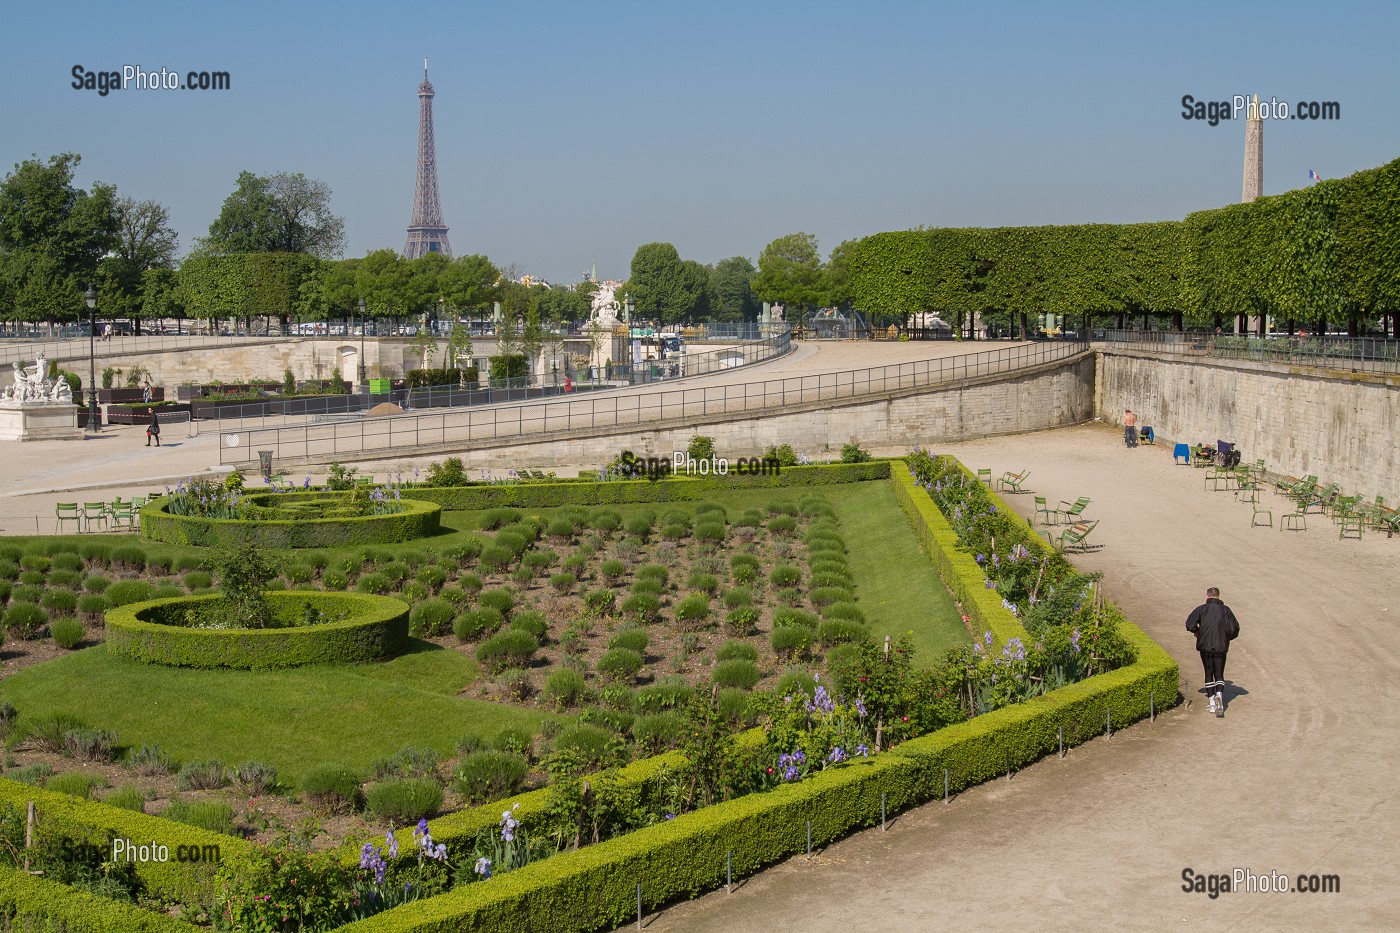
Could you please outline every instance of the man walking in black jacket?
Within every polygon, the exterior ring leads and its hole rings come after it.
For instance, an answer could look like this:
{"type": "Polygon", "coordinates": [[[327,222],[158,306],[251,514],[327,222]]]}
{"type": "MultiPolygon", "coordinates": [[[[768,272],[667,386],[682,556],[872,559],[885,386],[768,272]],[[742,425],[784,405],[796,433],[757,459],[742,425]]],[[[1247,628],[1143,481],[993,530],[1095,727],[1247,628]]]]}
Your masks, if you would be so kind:
{"type": "Polygon", "coordinates": [[[1202,659],[1206,691],[1209,697],[1207,711],[1215,713],[1218,717],[1224,715],[1223,676],[1229,643],[1239,635],[1239,624],[1230,608],[1221,601],[1218,587],[1209,587],[1206,592],[1206,602],[1191,612],[1186,621],[1186,629],[1196,635],[1196,647],[1202,659]]]}

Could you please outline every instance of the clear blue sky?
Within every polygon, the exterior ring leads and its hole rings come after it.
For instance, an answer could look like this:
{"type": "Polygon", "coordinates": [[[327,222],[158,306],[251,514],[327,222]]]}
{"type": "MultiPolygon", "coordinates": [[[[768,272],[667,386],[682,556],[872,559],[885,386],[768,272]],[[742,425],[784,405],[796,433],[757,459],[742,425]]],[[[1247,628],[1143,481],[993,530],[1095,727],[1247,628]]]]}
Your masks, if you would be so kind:
{"type": "Polygon", "coordinates": [[[1172,219],[1240,199],[1244,121],[1213,126],[1181,119],[1181,95],[1213,100],[1244,94],[1341,102],[1337,122],[1265,124],[1265,193],[1305,186],[1309,168],[1331,178],[1400,158],[1400,8],[1394,4],[1274,3],[1241,4],[825,2],[532,2],[405,4],[382,3],[7,3],[0,20],[8,40],[0,65],[0,166],[70,150],[83,155],[80,182],[113,182],[122,193],[166,204],[186,250],[208,227],[241,170],[301,172],[329,183],[346,224],[348,257],[381,247],[402,248],[413,196],[421,60],[430,58],[443,208],[455,253],[477,252],[556,282],[575,282],[596,258],[602,277],[624,278],[637,245],[663,239],[699,262],[757,253],[774,237],[800,230],[816,234],[824,252],[844,239],[913,226],[1011,225],[1172,219]],[[231,91],[116,92],[106,97],[70,87],[77,63],[92,71],[140,67],[231,72],[231,91]]]}

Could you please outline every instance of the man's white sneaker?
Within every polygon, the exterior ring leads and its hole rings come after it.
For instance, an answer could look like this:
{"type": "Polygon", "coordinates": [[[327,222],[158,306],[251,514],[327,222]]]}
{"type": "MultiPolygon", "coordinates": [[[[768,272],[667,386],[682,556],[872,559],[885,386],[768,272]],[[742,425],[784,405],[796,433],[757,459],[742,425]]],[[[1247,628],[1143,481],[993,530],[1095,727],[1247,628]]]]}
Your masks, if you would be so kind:
{"type": "Polygon", "coordinates": [[[1214,695],[1215,711],[1217,717],[1223,717],[1225,710],[1225,706],[1222,693],[1218,693],[1214,695]]]}
{"type": "Polygon", "coordinates": [[[1216,712],[1216,696],[1212,694],[1208,696],[1207,712],[1214,713],[1216,712]]]}

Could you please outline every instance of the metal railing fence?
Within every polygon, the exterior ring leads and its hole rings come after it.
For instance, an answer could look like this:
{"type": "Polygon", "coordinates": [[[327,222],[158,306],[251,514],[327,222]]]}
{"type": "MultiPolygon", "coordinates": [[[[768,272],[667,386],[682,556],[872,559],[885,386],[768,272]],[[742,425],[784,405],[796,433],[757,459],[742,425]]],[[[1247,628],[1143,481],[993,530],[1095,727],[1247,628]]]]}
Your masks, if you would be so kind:
{"type": "Polygon", "coordinates": [[[951,384],[977,377],[1011,373],[1051,362],[1067,360],[1088,351],[1087,341],[1058,341],[1014,346],[958,356],[839,372],[750,382],[626,393],[600,393],[592,396],[404,417],[362,419],[308,426],[293,426],[222,433],[220,439],[220,462],[237,464],[255,461],[259,450],[270,450],[275,458],[330,459],[452,443],[469,444],[564,431],[638,426],[670,419],[742,414],[817,402],[834,402],[896,391],[951,384]]]}
{"type": "Polygon", "coordinates": [[[1341,335],[1279,336],[1262,337],[1226,335],[1193,332],[1108,330],[1102,340],[1107,346],[1146,352],[1277,363],[1364,372],[1400,373],[1400,340],[1368,337],[1353,338],[1341,335]]]}

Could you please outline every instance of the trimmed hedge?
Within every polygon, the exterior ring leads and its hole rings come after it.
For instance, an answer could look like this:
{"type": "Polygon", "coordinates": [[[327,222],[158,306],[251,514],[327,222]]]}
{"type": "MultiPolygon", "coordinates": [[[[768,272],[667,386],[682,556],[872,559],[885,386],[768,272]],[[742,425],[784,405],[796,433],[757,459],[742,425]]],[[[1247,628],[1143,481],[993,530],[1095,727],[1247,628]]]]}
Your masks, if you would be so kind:
{"type": "MultiPolygon", "coordinates": [[[[441,506],[414,492],[416,498],[400,500],[405,510],[394,514],[335,518],[284,520],[237,520],[172,515],[165,510],[169,499],[162,498],[142,508],[140,516],[141,534],[149,540],[199,547],[231,547],[247,542],[266,548],[315,548],[362,544],[382,544],[408,541],[436,534],[440,527],[441,506]]],[[[282,495],[287,501],[294,497],[341,495],[333,493],[295,493],[282,495]]]]}
{"type": "Polygon", "coordinates": [[[201,928],[165,915],[88,893],[7,867],[0,867],[0,928],[28,933],[199,933],[201,928]]]}
{"type": "MultiPolygon", "coordinates": [[[[905,461],[899,461],[892,467],[890,478],[897,499],[911,522],[921,545],[969,619],[969,634],[975,638],[985,631],[992,632],[996,644],[1003,644],[1013,636],[1027,641],[1028,636],[1019,620],[1003,607],[999,593],[985,587],[986,576],[969,549],[959,543],[958,536],[927,492],[918,485],[905,461]]],[[[1039,558],[1049,546],[1032,533],[1025,544],[1039,558]]],[[[1015,512],[998,497],[991,493],[991,498],[1000,513],[1014,516],[1015,512]]]]}
{"type": "Polygon", "coordinates": [[[445,511],[482,510],[501,507],[546,508],[573,505],[589,506],[610,504],[679,502],[700,500],[716,490],[817,486],[881,480],[890,477],[891,461],[876,461],[862,464],[822,464],[786,468],[778,475],[756,476],[732,474],[726,477],[669,477],[658,481],[632,480],[608,482],[569,480],[542,483],[484,484],[459,487],[415,487],[404,492],[415,500],[435,502],[445,511]]]}
{"type": "Polygon", "coordinates": [[[34,801],[39,818],[75,840],[103,842],[106,837],[120,837],[138,845],[150,843],[166,846],[172,854],[168,862],[135,862],[135,872],[152,895],[164,901],[201,905],[211,905],[216,892],[215,875],[219,865],[246,858],[251,846],[245,841],[161,818],[44,790],[5,779],[0,779],[0,804],[11,804],[23,810],[27,801],[34,801]],[[218,845],[221,862],[176,862],[175,851],[179,845],[198,846],[218,845]]]}
{"type": "Polygon", "coordinates": [[[107,650],[142,662],[199,668],[273,669],[313,664],[362,663],[401,652],[407,644],[409,607],[398,599],[355,593],[280,591],[265,594],[270,604],[285,606],[278,615],[300,615],[303,606],[312,605],[328,615],[349,614],[346,619],[314,625],[263,629],[224,630],[187,627],[163,622],[191,605],[220,600],[217,594],[156,600],[119,607],[105,613],[107,650]]]}

